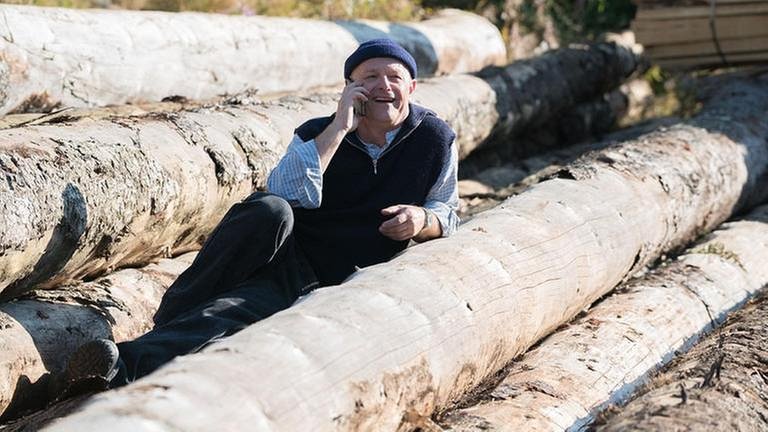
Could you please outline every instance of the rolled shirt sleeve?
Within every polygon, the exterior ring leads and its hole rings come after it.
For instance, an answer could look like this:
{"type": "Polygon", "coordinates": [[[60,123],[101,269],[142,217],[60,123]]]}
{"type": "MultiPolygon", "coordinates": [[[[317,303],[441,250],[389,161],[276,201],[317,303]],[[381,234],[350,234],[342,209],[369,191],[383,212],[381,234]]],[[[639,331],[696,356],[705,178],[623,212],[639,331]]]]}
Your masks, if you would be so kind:
{"type": "Polygon", "coordinates": [[[447,237],[453,234],[458,228],[460,220],[456,212],[459,203],[457,174],[458,166],[458,153],[454,142],[451,146],[451,150],[444,160],[442,169],[435,183],[428,193],[424,206],[434,214],[440,223],[443,237],[447,237]]]}
{"type": "Polygon", "coordinates": [[[267,183],[267,188],[269,192],[281,197],[294,207],[310,208],[318,208],[322,200],[322,172],[320,166],[319,154],[314,140],[303,141],[295,134],[286,152],[286,153],[269,175],[267,183]]]}

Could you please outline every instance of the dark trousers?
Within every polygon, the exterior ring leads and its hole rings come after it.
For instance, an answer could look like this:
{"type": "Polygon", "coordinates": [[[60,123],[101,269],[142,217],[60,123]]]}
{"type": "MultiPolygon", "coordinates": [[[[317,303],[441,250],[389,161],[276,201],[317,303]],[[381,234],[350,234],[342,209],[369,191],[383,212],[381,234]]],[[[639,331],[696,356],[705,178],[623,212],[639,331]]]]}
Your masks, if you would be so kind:
{"type": "Polygon", "coordinates": [[[112,384],[119,386],[148,374],[178,355],[195,352],[217,339],[233,334],[251,324],[288,307],[300,296],[318,286],[315,275],[293,239],[293,213],[288,203],[281,198],[264,193],[256,193],[231,208],[208,239],[190,267],[178,277],[165,294],[155,317],[155,328],[135,340],[118,344],[121,362],[120,372],[112,384]]]}

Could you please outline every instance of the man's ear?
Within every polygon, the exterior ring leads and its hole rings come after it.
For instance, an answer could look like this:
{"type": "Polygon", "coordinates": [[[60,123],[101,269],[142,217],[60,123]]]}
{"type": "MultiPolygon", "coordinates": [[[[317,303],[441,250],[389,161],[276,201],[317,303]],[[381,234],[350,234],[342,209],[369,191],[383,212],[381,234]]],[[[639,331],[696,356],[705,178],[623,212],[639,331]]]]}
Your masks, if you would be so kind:
{"type": "Polygon", "coordinates": [[[417,81],[415,80],[417,79],[412,79],[409,88],[409,94],[413,94],[416,88],[417,81]]]}

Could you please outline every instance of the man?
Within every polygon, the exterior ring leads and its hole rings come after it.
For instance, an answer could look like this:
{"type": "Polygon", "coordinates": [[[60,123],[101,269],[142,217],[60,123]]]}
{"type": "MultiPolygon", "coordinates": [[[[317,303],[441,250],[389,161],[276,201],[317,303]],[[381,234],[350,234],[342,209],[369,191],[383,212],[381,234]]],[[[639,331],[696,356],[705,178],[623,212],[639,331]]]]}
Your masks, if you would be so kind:
{"type": "Polygon", "coordinates": [[[359,268],[388,260],[405,248],[410,240],[420,242],[451,234],[459,224],[455,212],[458,202],[456,181],[457,157],[452,129],[430,111],[409,102],[416,87],[416,63],[409,53],[389,39],[377,39],[362,44],[345,62],[345,84],[335,115],[311,120],[298,127],[290,148],[268,179],[270,194],[256,193],[231,208],[206,242],[193,264],[168,289],[155,316],[155,329],[135,340],[116,345],[109,339],[86,343],[70,359],[63,382],[69,393],[123,385],[149,373],[176,356],[192,352],[290,306],[300,296],[319,286],[338,284],[359,268]]]}

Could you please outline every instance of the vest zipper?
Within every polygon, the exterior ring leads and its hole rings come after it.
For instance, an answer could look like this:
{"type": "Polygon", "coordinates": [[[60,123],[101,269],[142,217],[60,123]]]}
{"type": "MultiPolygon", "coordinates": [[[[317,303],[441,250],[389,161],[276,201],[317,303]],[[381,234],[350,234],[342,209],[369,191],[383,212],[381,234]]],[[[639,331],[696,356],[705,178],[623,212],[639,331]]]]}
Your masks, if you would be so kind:
{"type": "MultiPolygon", "coordinates": [[[[426,116],[426,114],[419,119],[415,123],[407,133],[399,139],[390,143],[389,147],[380,154],[378,158],[372,159],[373,171],[374,174],[377,175],[377,164],[379,159],[380,159],[397,145],[408,137],[420,124],[426,116]]],[[[344,138],[349,144],[368,155],[367,150],[363,147],[361,147],[345,136],[344,138]]]]}

